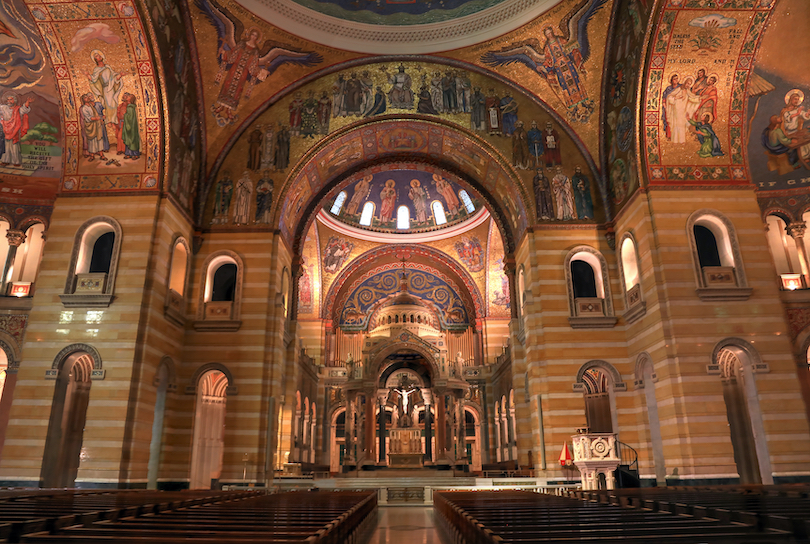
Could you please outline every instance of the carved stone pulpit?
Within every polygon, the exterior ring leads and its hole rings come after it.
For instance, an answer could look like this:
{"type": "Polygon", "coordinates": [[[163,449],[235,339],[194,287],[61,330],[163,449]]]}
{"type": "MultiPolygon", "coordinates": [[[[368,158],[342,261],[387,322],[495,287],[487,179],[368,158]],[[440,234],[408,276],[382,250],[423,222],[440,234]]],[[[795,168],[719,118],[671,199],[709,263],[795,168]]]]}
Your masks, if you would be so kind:
{"type": "Polygon", "coordinates": [[[582,476],[582,486],[584,490],[599,490],[599,474],[604,475],[607,489],[615,489],[615,483],[614,473],[620,462],[616,447],[616,435],[612,433],[594,433],[583,432],[572,437],[574,452],[574,463],[580,471],[582,476]]]}

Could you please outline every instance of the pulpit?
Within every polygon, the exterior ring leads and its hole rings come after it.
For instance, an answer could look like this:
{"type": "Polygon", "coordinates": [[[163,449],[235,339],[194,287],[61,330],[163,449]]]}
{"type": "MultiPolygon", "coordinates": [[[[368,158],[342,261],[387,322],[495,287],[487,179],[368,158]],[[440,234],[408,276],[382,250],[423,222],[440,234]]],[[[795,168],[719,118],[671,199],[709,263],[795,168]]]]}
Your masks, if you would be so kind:
{"type": "Polygon", "coordinates": [[[421,468],[423,465],[423,455],[421,441],[420,430],[413,428],[390,429],[390,446],[391,450],[389,456],[389,468],[421,468]]]}

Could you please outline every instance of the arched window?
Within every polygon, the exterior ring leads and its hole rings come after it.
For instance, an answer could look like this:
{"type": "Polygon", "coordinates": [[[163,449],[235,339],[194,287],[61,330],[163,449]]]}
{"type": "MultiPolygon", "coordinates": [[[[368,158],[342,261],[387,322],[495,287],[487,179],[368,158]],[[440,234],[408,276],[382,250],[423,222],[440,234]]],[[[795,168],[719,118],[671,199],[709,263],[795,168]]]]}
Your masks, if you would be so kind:
{"type": "MultiPolygon", "coordinates": [[[[15,249],[6,278],[11,286],[8,290],[8,294],[13,296],[22,297],[33,295],[33,285],[38,274],[44,243],[44,236],[45,226],[41,223],[35,223],[26,229],[24,241],[15,249]]],[[[4,242],[6,253],[1,263],[5,263],[8,252],[13,250],[4,242]]],[[[5,234],[7,230],[0,229],[0,233],[5,234]]]]}
{"type": "Polygon", "coordinates": [[[410,229],[410,213],[408,207],[403,205],[398,207],[397,212],[397,229],[410,229]]]}
{"type": "Polygon", "coordinates": [[[282,272],[281,285],[281,300],[283,311],[285,318],[289,315],[290,285],[290,274],[289,270],[285,267],[282,272]]]}
{"type": "Polygon", "coordinates": [[[336,198],[330,210],[333,215],[337,215],[339,214],[344,203],[347,197],[347,193],[345,191],[341,191],[336,198]]]}
{"type": "Polygon", "coordinates": [[[436,225],[441,225],[447,223],[445,212],[441,202],[437,201],[433,201],[432,208],[436,225]]]}
{"type": "Polygon", "coordinates": [[[580,246],[571,250],[566,257],[564,265],[568,288],[569,302],[571,314],[569,321],[573,328],[600,328],[613,327],[618,320],[613,314],[613,309],[610,291],[609,279],[607,275],[607,263],[601,253],[588,246],[580,246]]]}
{"type": "Polygon", "coordinates": [[[698,286],[697,293],[702,300],[746,300],[752,291],[748,286],[739,245],[733,225],[725,216],[713,210],[704,209],[694,212],[687,221],[687,234],[691,249],[694,268],[698,286]]]}
{"type": "Polygon", "coordinates": [[[710,229],[704,226],[696,224],[693,228],[700,266],[703,267],[717,267],[721,266],[721,261],[716,239],[714,235],[710,229]]]}
{"type": "Polygon", "coordinates": [[[475,209],[474,205],[467,191],[463,189],[459,191],[459,196],[464,206],[468,213],[474,213],[475,209]]]}
{"type": "Polygon", "coordinates": [[[626,391],[626,385],[622,382],[620,373],[608,362],[597,360],[593,360],[581,366],[577,374],[577,380],[574,386],[574,391],[580,391],[584,394],[586,422],[591,432],[618,433],[616,406],[613,391],[626,391]]]}
{"type": "Polygon", "coordinates": [[[235,252],[224,250],[210,255],[203,264],[202,271],[200,298],[198,303],[197,320],[194,324],[196,330],[206,330],[235,331],[241,326],[240,316],[243,267],[241,259],[235,252]]]}
{"type": "Polygon", "coordinates": [[[236,287],[236,278],[237,268],[235,264],[231,263],[224,263],[216,269],[213,275],[211,301],[216,302],[233,301],[236,287]]]}
{"type": "Polygon", "coordinates": [[[117,269],[122,240],[122,230],[117,221],[111,217],[100,216],[89,220],[80,227],[74,238],[74,246],[64,293],[60,297],[66,307],[107,307],[112,302],[117,269]]]}
{"type": "Polygon", "coordinates": [[[359,223],[364,226],[370,226],[374,215],[375,207],[374,202],[366,202],[363,207],[359,223]]]}
{"type": "Polygon", "coordinates": [[[643,300],[640,282],[640,269],[638,255],[634,238],[631,233],[626,233],[622,238],[620,246],[620,256],[619,265],[625,296],[625,302],[626,308],[624,316],[627,323],[632,323],[646,313],[646,302],[643,300]]]}
{"type": "Polygon", "coordinates": [[[519,315],[524,315],[524,308],[526,300],[525,273],[525,269],[522,264],[518,273],[518,311],[519,315]]]}
{"type": "Polygon", "coordinates": [[[189,266],[189,249],[187,243],[183,237],[177,236],[173,245],[169,269],[168,282],[164,311],[165,317],[172,322],[181,327],[185,325],[185,315],[186,307],[185,300],[189,266]]]}
{"type": "Polygon", "coordinates": [[[570,264],[575,299],[588,298],[597,298],[597,288],[594,270],[590,264],[582,260],[572,260],[570,264]]]}

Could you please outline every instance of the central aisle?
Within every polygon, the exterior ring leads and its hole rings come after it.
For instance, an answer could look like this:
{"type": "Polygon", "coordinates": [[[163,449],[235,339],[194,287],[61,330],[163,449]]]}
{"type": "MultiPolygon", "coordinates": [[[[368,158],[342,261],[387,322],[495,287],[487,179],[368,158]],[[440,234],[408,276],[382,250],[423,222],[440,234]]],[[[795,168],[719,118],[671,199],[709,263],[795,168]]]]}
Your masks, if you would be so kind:
{"type": "Polygon", "coordinates": [[[434,523],[433,507],[397,506],[399,507],[384,507],[378,508],[378,524],[367,544],[444,544],[434,523]]]}

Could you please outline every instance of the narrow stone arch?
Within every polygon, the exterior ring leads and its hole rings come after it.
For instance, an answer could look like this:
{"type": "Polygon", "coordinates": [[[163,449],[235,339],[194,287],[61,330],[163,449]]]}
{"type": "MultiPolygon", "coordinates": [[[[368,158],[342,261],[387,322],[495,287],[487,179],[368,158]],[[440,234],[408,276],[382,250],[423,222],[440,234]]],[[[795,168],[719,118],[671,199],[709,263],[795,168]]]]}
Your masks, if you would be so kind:
{"type": "Polygon", "coordinates": [[[210,362],[202,365],[195,371],[190,380],[190,385],[187,385],[185,390],[186,394],[196,394],[199,382],[203,375],[210,371],[218,371],[224,374],[228,382],[228,386],[225,391],[228,396],[234,396],[238,394],[238,388],[235,384],[233,376],[230,370],[224,364],[216,362],[210,362]]]}
{"type": "Polygon", "coordinates": [[[375,350],[368,355],[372,356],[368,366],[368,374],[376,377],[381,370],[384,362],[389,356],[401,350],[408,350],[416,352],[423,356],[427,362],[431,373],[430,378],[432,383],[440,373],[437,360],[437,354],[427,347],[418,343],[393,340],[381,348],[375,345],[375,350]]]}
{"type": "Polygon", "coordinates": [[[167,370],[167,386],[169,391],[174,391],[177,387],[176,366],[172,358],[167,355],[160,360],[160,362],[157,367],[153,381],[153,385],[156,387],[160,385],[160,369],[165,366],[167,370]]]}
{"type": "MultiPolygon", "coordinates": [[[[745,340],[735,337],[729,337],[719,341],[713,349],[709,369],[711,374],[720,375],[724,387],[723,394],[729,420],[730,429],[737,428],[735,416],[742,410],[747,411],[748,422],[743,421],[740,425],[751,427],[744,430],[749,434],[747,439],[753,442],[753,447],[756,454],[756,461],[760,479],[762,484],[773,484],[773,477],[769,449],[759,399],[755,374],[769,372],[768,365],[764,363],[756,349],[745,340]],[[733,369],[728,365],[728,352],[730,352],[740,365],[742,370],[743,388],[741,392],[744,398],[736,402],[729,403],[730,398],[725,388],[739,382],[735,377],[733,369]]],[[[746,446],[738,440],[735,444],[735,437],[732,432],[732,445],[735,451],[735,462],[738,466],[738,472],[743,479],[738,458],[737,448],[746,446]]]]}
{"type": "Polygon", "coordinates": [[[613,391],[622,391],[626,390],[626,385],[622,380],[621,374],[618,371],[612,364],[603,360],[592,360],[583,364],[580,368],[577,373],[575,385],[575,389],[579,389],[576,384],[583,384],[583,377],[586,372],[591,369],[598,369],[604,371],[610,379],[613,391]]]}
{"type": "Polygon", "coordinates": [[[652,377],[654,383],[658,381],[657,375],[655,371],[652,358],[647,351],[639,353],[636,359],[634,375],[635,375],[635,383],[637,390],[645,387],[644,378],[644,370],[646,365],[650,365],[652,377]]]}
{"type": "Polygon", "coordinates": [[[241,314],[241,305],[244,270],[243,260],[239,254],[230,250],[219,250],[208,255],[204,261],[200,269],[200,283],[198,299],[197,319],[201,321],[205,318],[205,312],[206,292],[208,288],[208,282],[213,280],[209,272],[213,262],[218,259],[232,262],[237,268],[236,281],[232,311],[230,316],[232,321],[238,321],[241,314]]]}
{"type": "MultiPolygon", "coordinates": [[[[706,282],[703,276],[694,233],[695,225],[702,224],[711,230],[714,235],[721,234],[717,244],[726,243],[728,252],[733,262],[736,279],[736,287],[743,289],[748,289],[747,278],[741,252],[734,225],[726,216],[717,210],[705,208],[697,210],[690,215],[686,223],[686,234],[689,241],[696,282],[699,288],[706,288],[706,282]]],[[[743,300],[748,298],[750,291],[744,296],[743,300]]]]}
{"type": "Polygon", "coordinates": [[[91,306],[108,307],[112,301],[120,256],[123,234],[122,228],[118,221],[110,216],[101,215],[89,219],[79,227],[74,237],[74,241],[63,294],[59,295],[63,303],[68,306],[91,306]],[[109,268],[102,295],[78,295],[74,293],[76,281],[76,270],[79,265],[79,257],[88,251],[89,241],[85,240],[89,234],[108,229],[114,233],[114,239],[109,268]]]}
{"type": "Polygon", "coordinates": [[[93,370],[103,370],[102,363],[102,359],[98,351],[92,346],[88,344],[78,343],[64,347],[55,357],[51,368],[54,370],[61,371],[64,364],[68,357],[74,353],[82,351],[87,353],[93,359],[93,370]]]}

